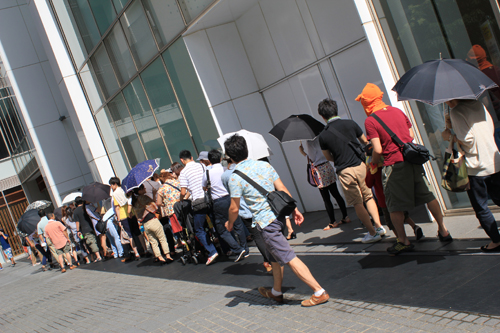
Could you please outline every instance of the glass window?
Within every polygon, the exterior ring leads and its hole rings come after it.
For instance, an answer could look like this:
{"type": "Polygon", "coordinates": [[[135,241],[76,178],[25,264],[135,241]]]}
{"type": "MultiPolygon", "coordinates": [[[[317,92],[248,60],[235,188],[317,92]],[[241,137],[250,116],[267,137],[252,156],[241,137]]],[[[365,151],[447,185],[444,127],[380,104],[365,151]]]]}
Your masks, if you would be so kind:
{"type": "Polygon", "coordinates": [[[111,160],[117,176],[121,178],[126,176],[129,169],[127,162],[126,155],[121,144],[112,120],[106,110],[102,109],[96,115],[96,120],[99,127],[102,138],[104,141],[109,156],[111,160]]]}
{"type": "Polygon", "coordinates": [[[91,63],[100,86],[105,98],[106,99],[110,97],[113,93],[117,91],[119,87],[110,61],[105,49],[104,45],[101,45],[94,54],[91,58],[91,63]]]}
{"type": "Polygon", "coordinates": [[[183,40],[181,39],[172,44],[163,55],[171,79],[195,143],[199,151],[210,149],[210,140],[214,140],[219,136],[196,73],[186,48],[183,40]]]}
{"type": "Polygon", "coordinates": [[[150,107],[139,77],[133,81],[124,89],[123,93],[136,127],[138,133],[141,140],[148,159],[160,158],[161,168],[169,168],[171,164],[170,158],[167,151],[150,107]]]}
{"type": "Polygon", "coordinates": [[[94,80],[96,76],[91,63],[90,62],[85,65],[80,73],[81,78],[87,94],[87,96],[94,111],[98,110],[103,103],[103,98],[97,84],[94,80]],[[93,76],[91,73],[91,69],[94,74],[93,76]]]}
{"type": "Polygon", "coordinates": [[[10,155],[6,145],[2,136],[0,134],[0,159],[8,158],[10,155]]]}
{"type": "Polygon", "coordinates": [[[171,156],[174,161],[178,161],[178,155],[182,150],[187,149],[191,151],[193,155],[196,153],[188,130],[186,126],[164,67],[160,58],[159,58],[149,65],[141,75],[145,88],[166,142],[171,156]]]}
{"type": "Polygon", "coordinates": [[[152,58],[157,51],[155,43],[149,27],[140,1],[136,0],[125,12],[121,18],[121,22],[123,27],[134,57],[137,63],[139,68],[152,58]]]}
{"type": "Polygon", "coordinates": [[[116,16],[113,6],[110,0],[89,0],[89,2],[101,35],[107,30],[115,18],[116,16]]]}
{"type": "Polygon", "coordinates": [[[78,69],[84,62],[87,55],[84,44],[69,5],[67,1],[62,2],[60,1],[52,1],[55,10],[62,29],[69,46],[72,55],[78,69]]]}
{"type": "Polygon", "coordinates": [[[116,73],[120,84],[122,84],[130,79],[137,71],[131,55],[124,35],[120,25],[118,23],[113,29],[108,36],[104,41],[105,45],[106,45],[111,62],[116,73]]]}
{"type": "Polygon", "coordinates": [[[123,96],[119,93],[105,108],[106,113],[108,120],[112,120],[124,149],[129,162],[132,167],[146,159],[133,122],[127,109],[123,96]]]}
{"type": "Polygon", "coordinates": [[[69,4],[78,27],[82,38],[86,48],[89,53],[100,40],[100,35],[93,16],[87,0],[68,0],[69,4]]]}
{"type": "MultiPolygon", "coordinates": [[[[402,75],[411,68],[426,61],[439,58],[440,54],[445,58],[465,59],[471,62],[500,86],[500,34],[497,8],[492,8],[491,1],[445,0],[390,0],[374,0],[375,8],[399,73],[402,75]],[[477,57],[476,50],[480,50],[482,57],[477,57]]],[[[419,102],[412,101],[410,104],[424,142],[433,155],[437,157],[437,161],[431,163],[438,182],[440,183],[444,156],[448,143],[442,140],[441,133],[445,128],[443,105],[432,106],[419,102]]],[[[500,88],[494,88],[479,98],[487,108],[495,123],[495,141],[500,147],[500,88]]],[[[466,193],[454,193],[441,190],[447,209],[454,208],[471,207],[466,193]]]]}
{"type": "Polygon", "coordinates": [[[113,0],[114,5],[117,13],[118,13],[122,10],[128,2],[130,0],[113,0]]]}
{"type": "Polygon", "coordinates": [[[187,23],[189,23],[190,22],[205,10],[210,4],[214,2],[214,0],[179,0],[179,3],[187,23]]]}
{"type": "Polygon", "coordinates": [[[144,8],[157,41],[160,48],[167,44],[183,30],[185,26],[177,4],[175,0],[143,0],[144,8]]]}

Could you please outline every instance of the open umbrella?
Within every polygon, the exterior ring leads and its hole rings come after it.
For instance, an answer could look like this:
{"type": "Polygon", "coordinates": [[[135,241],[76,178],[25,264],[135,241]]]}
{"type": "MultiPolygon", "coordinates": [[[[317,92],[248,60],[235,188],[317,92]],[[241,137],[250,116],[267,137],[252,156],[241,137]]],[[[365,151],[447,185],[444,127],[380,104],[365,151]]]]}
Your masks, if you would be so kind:
{"type": "Polygon", "coordinates": [[[101,183],[95,182],[83,188],[82,193],[82,199],[89,202],[94,203],[101,202],[99,201],[104,200],[110,197],[110,191],[111,189],[109,185],[106,185],[101,183]]]}
{"type": "Polygon", "coordinates": [[[77,197],[81,197],[82,195],[82,193],[80,192],[74,192],[65,196],[63,200],[62,201],[63,205],[66,204],[72,203],[75,199],[77,197]]]}
{"type": "Polygon", "coordinates": [[[29,211],[30,210],[38,210],[47,208],[51,206],[52,204],[52,202],[45,200],[38,200],[40,201],[36,201],[30,204],[26,207],[25,212],[29,211]]]}
{"type": "Polygon", "coordinates": [[[22,215],[18,221],[17,225],[17,229],[21,232],[25,234],[29,235],[34,232],[37,228],[38,223],[40,220],[40,216],[38,215],[38,211],[33,209],[26,212],[22,215]]]}
{"type": "Polygon", "coordinates": [[[318,136],[324,128],[325,125],[310,115],[304,114],[297,115],[293,115],[283,120],[274,126],[269,133],[281,142],[285,142],[305,140],[312,140],[318,136]]]}
{"type": "Polygon", "coordinates": [[[403,75],[393,88],[392,90],[398,94],[398,100],[417,100],[432,105],[436,105],[454,99],[478,99],[483,94],[485,90],[497,87],[497,84],[472,64],[462,59],[444,59],[428,61],[411,69],[403,75]]]}
{"type": "Polygon", "coordinates": [[[224,142],[230,137],[237,134],[245,138],[247,144],[248,150],[248,158],[256,160],[266,157],[271,156],[272,152],[264,138],[261,134],[252,132],[242,129],[242,130],[235,132],[225,134],[217,139],[221,146],[224,147],[224,142]]]}
{"type": "Polygon", "coordinates": [[[147,160],[140,163],[136,165],[122,181],[122,186],[123,190],[127,193],[136,188],[139,188],[147,179],[151,178],[154,173],[159,167],[159,163],[160,159],[153,160],[147,160]]]}

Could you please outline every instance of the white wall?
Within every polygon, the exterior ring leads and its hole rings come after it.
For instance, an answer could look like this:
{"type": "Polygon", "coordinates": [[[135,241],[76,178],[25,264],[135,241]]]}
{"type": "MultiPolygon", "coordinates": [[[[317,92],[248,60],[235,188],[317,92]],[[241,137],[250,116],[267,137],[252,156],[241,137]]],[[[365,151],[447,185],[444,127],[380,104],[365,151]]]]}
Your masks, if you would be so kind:
{"type": "Polygon", "coordinates": [[[267,133],[278,122],[293,114],[306,113],[318,118],[317,105],[322,99],[329,97],[338,102],[340,116],[355,119],[362,127],[366,116],[360,103],[353,101],[368,81],[386,91],[365,34],[354,1],[308,0],[262,0],[230,22],[217,7],[228,7],[239,0],[223,0],[212,10],[218,15],[207,13],[207,21],[200,20],[201,30],[188,34],[184,39],[205,91],[207,99],[222,132],[226,133],[243,128],[263,134],[275,155],[271,159],[271,163],[277,170],[294,197],[300,197],[306,211],[322,210],[324,207],[318,190],[306,183],[306,159],[298,152],[298,143],[279,143],[267,133]]]}
{"type": "Polygon", "coordinates": [[[19,1],[19,5],[14,1],[1,1],[0,6],[0,54],[2,58],[18,102],[20,115],[37,151],[37,161],[52,198],[56,204],[60,202],[60,195],[77,187],[90,183],[93,179],[70,118],[59,122],[59,116],[70,116],[58,86],[58,80],[54,74],[39,34],[40,28],[32,14],[34,1],[19,1]]]}

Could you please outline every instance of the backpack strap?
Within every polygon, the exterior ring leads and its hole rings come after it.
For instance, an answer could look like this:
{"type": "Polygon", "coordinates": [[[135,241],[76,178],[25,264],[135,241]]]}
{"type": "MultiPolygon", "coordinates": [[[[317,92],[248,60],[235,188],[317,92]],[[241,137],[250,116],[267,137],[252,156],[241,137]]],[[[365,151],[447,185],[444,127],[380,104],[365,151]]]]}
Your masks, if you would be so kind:
{"type": "Polygon", "coordinates": [[[370,116],[372,117],[378,122],[391,137],[394,142],[400,147],[402,147],[404,144],[394,132],[392,132],[388,126],[374,113],[370,116]]]}
{"type": "Polygon", "coordinates": [[[265,197],[269,196],[269,192],[245,174],[238,170],[234,170],[234,173],[238,175],[245,180],[256,189],[265,197]]]}
{"type": "Polygon", "coordinates": [[[331,129],[332,133],[340,139],[345,143],[348,144],[353,141],[350,140],[343,134],[332,126],[328,126],[328,129],[331,129]]]}

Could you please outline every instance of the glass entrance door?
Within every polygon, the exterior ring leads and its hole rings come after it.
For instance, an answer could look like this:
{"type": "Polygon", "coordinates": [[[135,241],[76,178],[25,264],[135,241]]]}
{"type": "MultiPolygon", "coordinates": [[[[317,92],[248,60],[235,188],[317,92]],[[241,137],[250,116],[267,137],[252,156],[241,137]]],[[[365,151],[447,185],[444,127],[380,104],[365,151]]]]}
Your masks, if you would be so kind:
{"type": "MultiPolygon", "coordinates": [[[[495,0],[373,0],[377,15],[391,52],[399,74],[402,75],[411,68],[430,60],[442,58],[455,58],[470,61],[500,86],[500,50],[499,9],[495,0]]],[[[430,164],[440,184],[444,155],[448,143],[442,140],[441,133],[445,128],[443,105],[432,106],[419,102],[410,102],[416,120],[425,144],[438,159],[430,164]]],[[[495,141],[500,145],[500,87],[485,93],[480,99],[489,111],[495,123],[495,141]]],[[[447,209],[465,208],[471,206],[466,193],[452,193],[441,189],[447,209]]]]}

